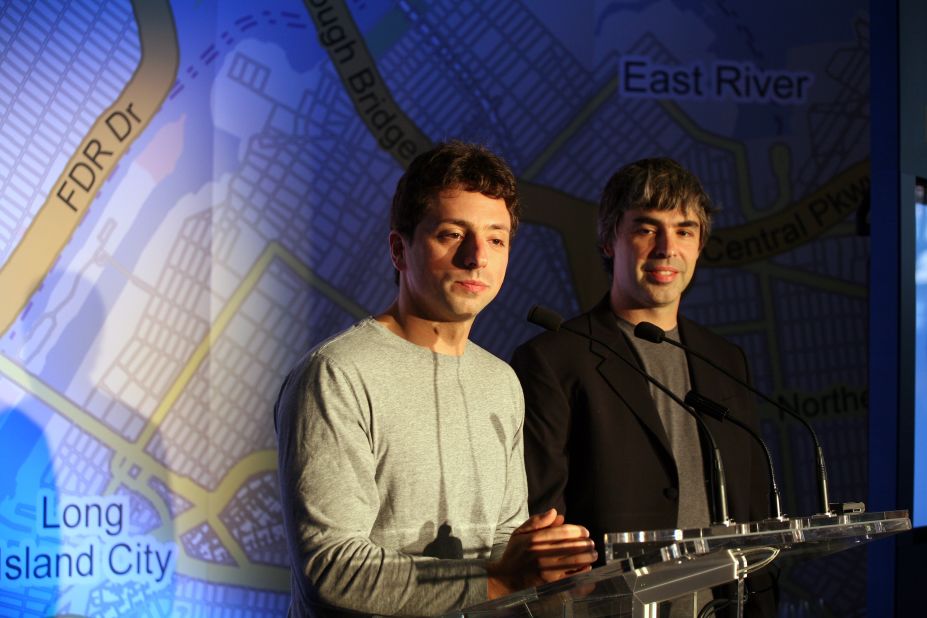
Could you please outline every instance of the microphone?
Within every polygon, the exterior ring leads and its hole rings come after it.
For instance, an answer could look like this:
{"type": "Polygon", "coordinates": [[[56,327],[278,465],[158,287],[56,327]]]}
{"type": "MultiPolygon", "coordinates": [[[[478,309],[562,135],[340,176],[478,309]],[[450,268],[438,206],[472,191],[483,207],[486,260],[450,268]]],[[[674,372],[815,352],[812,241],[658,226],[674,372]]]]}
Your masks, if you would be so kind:
{"type": "Polygon", "coordinates": [[[541,327],[547,330],[555,332],[559,331],[564,319],[556,312],[540,305],[535,305],[530,309],[527,317],[528,321],[541,327]]]}
{"type": "Polygon", "coordinates": [[[691,389],[683,401],[699,412],[712,417],[721,422],[726,420],[746,431],[759,443],[765,454],[770,480],[769,492],[771,517],[781,521],[785,519],[782,513],[780,494],[776,480],[772,458],[766,443],[759,434],[746,424],[730,414],[731,410],[691,389]]]}
{"type": "Polygon", "coordinates": [[[687,353],[703,361],[721,373],[783,412],[798,420],[808,431],[814,443],[817,474],[818,495],[821,508],[819,515],[828,516],[836,515],[829,502],[827,475],[825,462],[822,448],[815,432],[808,422],[795,412],[774,400],[692,348],[665,336],[665,331],[659,327],[649,322],[641,322],[635,327],[634,334],[638,337],[654,343],[666,342],[682,349],[687,353]]]}
{"type": "Polygon", "coordinates": [[[665,335],[665,331],[661,328],[649,322],[640,322],[635,326],[634,333],[636,337],[658,344],[668,340],[665,335]]]}
{"type": "Polygon", "coordinates": [[[713,436],[698,412],[684,402],[667,387],[618,353],[609,345],[582,332],[568,327],[563,327],[564,320],[556,311],[536,305],[529,310],[527,320],[548,330],[555,332],[562,330],[602,345],[614,355],[643,378],[663,392],[693,417],[708,439],[712,453],[712,463],[716,482],[712,483],[713,495],[716,506],[714,510],[715,520],[712,525],[721,525],[728,526],[733,523],[729,516],[725,477],[720,450],[713,436]]]}

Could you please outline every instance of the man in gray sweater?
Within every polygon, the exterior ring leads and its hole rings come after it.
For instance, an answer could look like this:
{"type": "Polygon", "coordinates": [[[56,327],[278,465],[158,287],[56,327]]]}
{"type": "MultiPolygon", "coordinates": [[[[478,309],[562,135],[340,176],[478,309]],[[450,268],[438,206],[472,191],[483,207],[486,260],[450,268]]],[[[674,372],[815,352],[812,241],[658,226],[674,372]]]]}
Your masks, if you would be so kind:
{"type": "Polygon", "coordinates": [[[521,387],[511,368],[467,339],[475,316],[497,295],[505,275],[511,239],[519,222],[515,178],[503,161],[484,148],[451,141],[417,157],[398,183],[391,210],[390,253],[398,278],[398,297],[383,314],[365,319],[315,348],[287,376],[275,408],[279,474],[292,575],[290,616],[331,616],[360,614],[425,615],[439,614],[588,569],[597,557],[586,528],[567,524],[555,509],[527,518],[522,432],[524,409],[521,387]]]}

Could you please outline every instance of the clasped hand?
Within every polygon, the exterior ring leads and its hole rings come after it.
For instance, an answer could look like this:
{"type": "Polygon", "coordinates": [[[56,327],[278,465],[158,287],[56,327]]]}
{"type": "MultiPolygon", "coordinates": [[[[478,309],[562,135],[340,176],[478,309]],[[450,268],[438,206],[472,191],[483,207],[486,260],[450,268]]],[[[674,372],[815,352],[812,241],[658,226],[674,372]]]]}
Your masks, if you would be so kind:
{"type": "Polygon", "coordinates": [[[511,536],[501,559],[486,566],[489,576],[489,598],[494,599],[512,592],[554,581],[590,569],[597,558],[594,542],[590,539],[588,530],[582,526],[564,523],[564,517],[553,508],[546,512],[532,516],[516,529],[511,536]]]}

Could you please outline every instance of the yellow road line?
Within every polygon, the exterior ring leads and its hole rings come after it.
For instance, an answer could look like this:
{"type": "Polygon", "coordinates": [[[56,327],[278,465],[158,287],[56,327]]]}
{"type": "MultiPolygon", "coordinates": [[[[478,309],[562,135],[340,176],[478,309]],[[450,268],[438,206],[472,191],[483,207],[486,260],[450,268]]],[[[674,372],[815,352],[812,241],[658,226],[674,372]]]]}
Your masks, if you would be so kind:
{"type": "Polygon", "coordinates": [[[255,262],[239,286],[226,303],[207,333],[197,346],[178,376],[174,381],[148,421],[145,428],[136,441],[145,446],[164,420],[167,414],[187,387],[201,364],[207,357],[213,344],[217,341],[255,287],[271,263],[276,258],[280,258],[301,277],[356,318],[367,316],[367,311],[345,296],[326,281],[319,277],[293,254],[276,242],[270,242],[255,262]]]}
{"type": "MultiPolygon", "coordinates": [[[[272,449],[266,449],[251,453],[237,462],[228,472],[217,487],[209,493],[210,505],[215,504],[216,517],[225,508],[247,479],[259,474],[276,471],[276,451],[272,449]]],[[[194,515],[188,515],[189,511],[185,511],[175,518],[175,523],[189,520],[193,523],[194,515]]]]}
{"type": "Polygon", "coordinates": [[[778,193],[776,201],[770,206],[763,210],[775,212],[784,208],[791,202],[792,189],[790,181],[791,150],[786,144],[775,144],[769,149],[769,153],[772,171],[777,181],[777,185],[778,193]]]}
{"type": "Polygon", "coordinates": [[[671,101],[660,101],[659,105],[692,137],[696,140],[727,151],[733,154],[738,184],[739,204],[741,211],[748,220],[754,220],[759,214],[754,207],[750,187],[750,176],[745,145],[740,142],[711,132],[698,125],[675,103],[671,101]]]}
{"type": "Polygon", "coordinates": [[[63,415],[70,418],[82,429],[105,442],[129,444],[123,437],[95,417],[89,414],[69,399],[59,393],[40,378],[14,362],[4,354],[0,353],[0,372],[25,391],[35,396],[63,415]]]}
{"type": "MultiPolygon", "coordinates": [[[[113,467],[117,467],[107,493],[111,493],[122,484],[146,497],[158,511],[162,518],[162,525],[150,533],[163,542],[176,537],[181,553],[178,557],[178,572],[216,583],[228,583],[253,586],[255,582],[264,582],[270,590],[286,590],[286,568],[252,563],[215,514],[208,513],[204,505],[209,504],[213,495],[187,478],[173,473],[156,460],[55,390],[44,381],[0,353],[0,373],[85,431],[113,449],[113,467]],[[179,540],[185,529],[175,524],[182,517],[182,521],[194,521],[197,525],[206,520],[221,539],[239,566],[214,569],[215,564],[185,556],[185,551],[179,540]],[[144,480],[152,476],[158,478],[173,491],[188,500],[193,506],[173,520],[167,519],[167,512],[162,499],[144,480]],[[118,467],[117,461],[124,458],[137,464],[142,470],[136,478],[129,477],[126,470],[128,466],[118,467]],[[206,514],[198,519],[196,514],[206,514]]],[[[222,493],[232,497],[231,484],[244,477],[248,466],[254,466],[253,474],[275,468],[275,459],[271,464],[273,451],[264,450],[251,454],[233,467],[222,483],[222,493]]],[[[228,500],[221,500],[220,513],[228,500]]]]}
{"type": "Polygon", "coordinates": [[[177,515],[172,522],[174,527],[181,530],[191,529],[206,521],[238,564],[252,564],[219,516],[248,478],[258,474],[276,471],[276,451],[267,449],[254,452],[238,461],[228,472],[215,490],[208,492],[206,502],[177,515]]]}
{"type": "Polygon", "coordinates": [[[0,304],[0,334],[5,333],[21,313],[52,268],[88,211],[99,190],[121,159],[157,112],[173,85],[179,60],[179,52],[169,2],[133,0],[141,48],[141,61],[135,72],[113,104],[99,116],[52,186],[52,193],[48,196],[8,259],[0,268],[0,287],[4,292],[4,302],[0,304]]]}
{"type": "Polygon", "coordinates": [[[837,294],[851,298],[864,300],[869,298],[868,287],[861,285],[847,282],[843,280],[828,276],[795,268],[791,268],[777,264],[771,261],[762,261],[739,266],[756,274],[763,274],[775,277],[779,280],[790,283],[794,283],[814,288],[819,291],[837,294]]]}
{"type": "Polygon", "coordinates": [[[328,282],[317,275],[294,254],[277,242],[271,242],[268,249],[273,252],[274,257],[278,257],[308,283],[338,305],[354,318],[360,319],[370,315],[370,312],[343,294],[328,282]]]}
{"type": "Polygon", "coordinates": [[[289,592],[289,568],[259,564],[252,564],[244,566],[225,565],[188,556],[185,552],[177,555],[176,572],[214,583],[227,584],[273,591],[278,592],[289,592]]]}
{"type": "Polygon", "coordinates": [[[273,258],[273,253],[268,246],[259,257],[239,287],[232,295],[217,317],[209,331],[200,342],[178,376],[171,385],[166,394],[147,422],[146,426],[137,439],[137,444],[146,445],[183,392],[208,354],[213,342],[219,337],[253,289],[273,258]]]}
{"type": "Polygon", "coordinates": [[[617,76],[607,82],[572,118],[566,127],[556,135],[544,149],[530,164],[520,176],[525,180],[530,180],[536,176],[567,141],[573,137],[587,121],[609,97],[617,91],[618,85],[618,80],[617,76]]]}

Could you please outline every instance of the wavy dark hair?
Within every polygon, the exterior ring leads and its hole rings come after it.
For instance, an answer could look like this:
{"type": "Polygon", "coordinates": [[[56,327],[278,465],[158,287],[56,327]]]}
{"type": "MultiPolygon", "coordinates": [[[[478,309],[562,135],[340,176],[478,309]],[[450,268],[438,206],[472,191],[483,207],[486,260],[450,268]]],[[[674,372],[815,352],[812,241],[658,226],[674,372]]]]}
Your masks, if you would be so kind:
{"type": "Polygon", "coordinates": [[[664,157],[637,160],[619,169],[608,181],[601,197],[597,221],[597,243],[606,269],[610,275],[613,270],[613,260],[605,254],[606,248],[612,245],[622,215],[631,209],[670,211],[680,209],[684,214],[693,209],[700,225],[699,248],[703,248],[710,234],[712,216],[715,210],[699,179],[691,172],[672,159],[664,157]]]}

